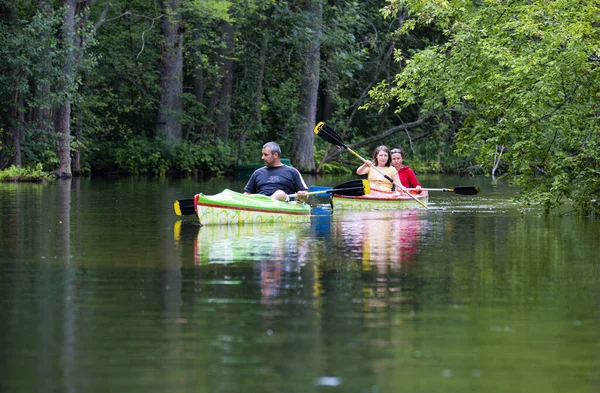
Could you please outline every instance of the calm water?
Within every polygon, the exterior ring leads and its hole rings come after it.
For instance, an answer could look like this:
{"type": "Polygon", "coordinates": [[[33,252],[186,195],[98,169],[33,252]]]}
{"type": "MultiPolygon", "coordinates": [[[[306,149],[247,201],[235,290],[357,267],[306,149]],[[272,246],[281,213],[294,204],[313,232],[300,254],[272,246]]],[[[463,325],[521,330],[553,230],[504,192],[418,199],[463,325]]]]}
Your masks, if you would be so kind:
{"type": "MultiPolygon", "coordinates": [[[[46,184],[0,184],[0,392],[402,392],[598,392],[600,388],[600,221],[540,215],[535,209],[523,212],[509,200],[514,192],[506,187],[489,185],[489,179],[425,178],[420,179],[429,188],[479,183],[483,192],[475,198],[432,191],[429,211],[372,212],[331,214],[322,208],[310,224],[200,227],[192,217],[181,220],[173,214],[172,201],[200,192],[215,193],[226,187],[239,191],[245,182],[219,179],[206,182],[84,179],[46,184]]],[[[334,185],[350,179],[306,178],[309,184],[334,185]]]]}

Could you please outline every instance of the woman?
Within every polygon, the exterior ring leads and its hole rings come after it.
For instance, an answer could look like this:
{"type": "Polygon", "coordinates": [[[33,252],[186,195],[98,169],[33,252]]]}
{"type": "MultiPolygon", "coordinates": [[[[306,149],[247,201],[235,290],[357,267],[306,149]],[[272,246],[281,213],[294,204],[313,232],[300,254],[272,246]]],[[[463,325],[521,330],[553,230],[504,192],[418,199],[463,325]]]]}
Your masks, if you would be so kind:
{"type": "Polygon", "coordinates": [[[403,186],[407,188],[416,188],[417,193],[421,193],[422,188],[416,177],[413,170],[407,166],[403,165],[404,154],[401,149],[395,149],[391,150],[391,156],[392,166],[397,170],[400,181],[403,186]]]}
{"type": "Polygon", "coordinates": [[[399,182],[398,174],[396,169],[390,166],[391,164],[391,158],[389,149],[385,146],[379,146],[375,151],[373,155],[373,161],[368,160],[356,170],[357,175],[363,175],[368,174],[369,185],[373,189],[389,191],[392,191],[392,182],[385,178],[380,172],[392,178],[395,182],[399,182]],[[372,168],[374,161],[378,170],[372,168]]]}

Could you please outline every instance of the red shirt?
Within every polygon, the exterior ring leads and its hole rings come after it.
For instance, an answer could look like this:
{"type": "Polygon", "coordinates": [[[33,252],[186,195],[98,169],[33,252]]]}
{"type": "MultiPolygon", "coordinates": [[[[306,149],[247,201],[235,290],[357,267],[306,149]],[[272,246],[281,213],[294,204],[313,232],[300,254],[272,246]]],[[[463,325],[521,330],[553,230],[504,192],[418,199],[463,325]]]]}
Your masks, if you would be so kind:
{"type": "Polygon", "coordinates": [[[420,184],[417,179],[415,174],[414,174],[413,170],[406,166],[402,166],[398,172],[399,177],[402,185],[407,188],[414,188],[420,184]]]}

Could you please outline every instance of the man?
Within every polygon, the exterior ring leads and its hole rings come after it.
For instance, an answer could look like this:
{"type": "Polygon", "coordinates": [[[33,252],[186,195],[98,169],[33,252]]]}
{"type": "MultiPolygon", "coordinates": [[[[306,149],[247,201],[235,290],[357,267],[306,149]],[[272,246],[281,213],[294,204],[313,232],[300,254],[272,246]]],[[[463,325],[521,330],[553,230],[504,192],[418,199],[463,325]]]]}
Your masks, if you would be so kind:
{"type": "Polygon", "coordinates": [[[299,171],[292,167],[282,164],[280,160],[281,152],[280,146],[274,142],[267,142],[262,149],[262,159],[265,166],[256,170],[251,176],[247,184],[244,188],[245,194],[249,195],[258,193],[269,196],[274,199],[282,201],[288,200],[288,194],[297,194],[297,200],[302,201],[307,199],[307,187],[299,171]]]}

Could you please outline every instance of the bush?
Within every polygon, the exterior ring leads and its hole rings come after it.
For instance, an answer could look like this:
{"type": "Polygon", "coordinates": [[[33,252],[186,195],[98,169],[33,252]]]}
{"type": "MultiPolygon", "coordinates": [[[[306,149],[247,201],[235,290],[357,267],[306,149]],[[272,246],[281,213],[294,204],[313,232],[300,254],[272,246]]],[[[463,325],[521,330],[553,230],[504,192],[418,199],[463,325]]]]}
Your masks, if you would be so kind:
{"type": "Polygon", "coordinates": [[[138,137],[128,141],[124,147],[117,148],[115,160],[119,169],[130,174],[145,174],[164,175],[169,168],[169,155],[167,147],[164,141],[158,138],[150,139],[142,137],[138,137]]]}
{"type": "Polygon", "coordinates": [[[216,143],[207,141],[201,141],[197,143],[193,143],[189,141],[182,141],[173,148],[173,169],[189,174],[195,174],[199,172],[209,172],[221,177],[232,160],[230,148],[219,142],[216,143]]]}
{"type": "Polygon", "coordinates": [[[43,171],[43,163],[38,163],[35,169],[28,167],[18,167],[13,165],[7,169],[0,172],[0,181],[46,181],[55,177],[53,173],[43,171]]]}

